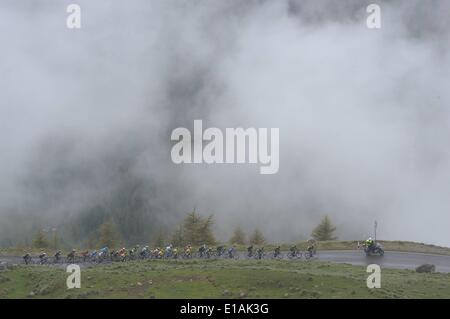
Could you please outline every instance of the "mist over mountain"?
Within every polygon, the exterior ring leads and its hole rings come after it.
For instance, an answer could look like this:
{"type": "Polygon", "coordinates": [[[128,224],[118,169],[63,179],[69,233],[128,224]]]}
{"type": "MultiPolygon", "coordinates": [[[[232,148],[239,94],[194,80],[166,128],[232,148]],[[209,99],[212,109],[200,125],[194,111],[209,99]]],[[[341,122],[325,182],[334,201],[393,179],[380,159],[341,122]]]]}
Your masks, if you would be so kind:
{"type": "Polygon", "coordinates": [[[368,29],[366,8],[371,1],[257,0],[209,1],[191,0],[75,1],[81,6],[82,28],[77,30],[66,29],[66,1],[7,1],[0,2],[0,247],[29,241],[36,230],[57,228],[66,244],[83,244],[105,220],[112,218],[127,244],[149,241],[158,232],[170,232],[192,208],[204,215],[214,214],[218,239],[227,240],[238,223],[249,232],[258,226],[270,241],[289,241],[308,238],[313,227],[327,214],[336,225],[339,239],[358,239],[371,234],[374,219],[379,223],[379,237],[449,245],[450,199],[450,108],[450,26],[448,1],[380,1],[382,29],[368,29]],[[178,127],[192,128],[195,119],[201,119],[206,127],[280,128],[280,169],[276,175],[259,175],[257,165],[175,165],[170,158],[172,130],[178,127]]]}

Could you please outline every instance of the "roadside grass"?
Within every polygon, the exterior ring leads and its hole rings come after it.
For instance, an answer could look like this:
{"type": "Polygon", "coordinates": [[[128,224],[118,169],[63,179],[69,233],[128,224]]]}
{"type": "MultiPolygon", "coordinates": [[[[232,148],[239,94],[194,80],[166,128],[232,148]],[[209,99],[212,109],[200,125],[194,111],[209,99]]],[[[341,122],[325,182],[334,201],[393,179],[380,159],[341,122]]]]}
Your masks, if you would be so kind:
{"type": "Polygon", "coordinates": [[[366,285],[367,274],[365,267],[314,261],[304,262],[281,260],[150,260],[97,266],[82,269],[81,288],[68,290],[66,285],[67,274],[63,268],[35,266],[16,266],[14,269],[0,272],[0,298],[200,298],[375,298],[450,298],[450,274],[437,273],[422,274],[409,270],[382,269],[381,289],[368,289],[366,285]]]}

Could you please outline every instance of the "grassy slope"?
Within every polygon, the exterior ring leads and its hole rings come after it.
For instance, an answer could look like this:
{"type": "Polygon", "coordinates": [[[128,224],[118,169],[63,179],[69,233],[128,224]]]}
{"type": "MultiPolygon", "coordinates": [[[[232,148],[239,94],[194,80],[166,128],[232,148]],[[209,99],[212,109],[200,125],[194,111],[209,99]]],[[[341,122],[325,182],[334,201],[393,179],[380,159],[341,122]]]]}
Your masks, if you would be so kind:
{"type": "Polygon", "coordinates": [[[13,270],[0,272],[0,298],[28,298],[31,291],[36,294],[31,298],[238,298],[242,297],[255,298],[450,298],[450,274],[421,274],[408,270],[382,270],[382,289],[367,289],[366,284],[367,274],[364,267],[317,262],[274,261],[276,260],[258,261],[238,260],[184,261],[150,261],[98,266],[82,270],[82,288],[70,290],[65,289],[66,274],[63,269],[48,267],[17,267],[13,270]]]}

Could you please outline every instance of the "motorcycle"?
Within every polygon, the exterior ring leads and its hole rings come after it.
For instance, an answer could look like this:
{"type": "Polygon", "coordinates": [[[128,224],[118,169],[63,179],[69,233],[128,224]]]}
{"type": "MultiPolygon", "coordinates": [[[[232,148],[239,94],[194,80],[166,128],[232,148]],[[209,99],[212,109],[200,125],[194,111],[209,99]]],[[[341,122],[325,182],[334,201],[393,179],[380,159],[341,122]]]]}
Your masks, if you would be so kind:
{"type": "Polygon", "coordinates": [[[384,255],[384,251],[382,245],[378,243],[375,244],[371,246],[364,245],[364,251],[366,254],[366,256],[370,256],[375,255],[383,256],[384,255]]]}

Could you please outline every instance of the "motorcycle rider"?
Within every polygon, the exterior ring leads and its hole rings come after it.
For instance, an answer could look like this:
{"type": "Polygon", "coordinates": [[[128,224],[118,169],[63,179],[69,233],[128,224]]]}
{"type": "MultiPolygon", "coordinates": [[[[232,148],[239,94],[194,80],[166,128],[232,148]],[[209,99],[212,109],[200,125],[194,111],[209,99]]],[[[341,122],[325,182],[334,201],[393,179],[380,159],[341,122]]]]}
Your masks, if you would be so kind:
{"type": "Polygon", "coordinates": [[[385,255],[384,254],[384,251],[380,243],[376,243],[370,236],[363,244],[364,250],[367,256],[374,254],[381,256],[385,255]]]}
{"type": "Polygon", "coordinates": [[[375,242],[370,236],[365,242],[365,244],[367,247],[369,251],[373,249],[375,246],[375,242]]]}

